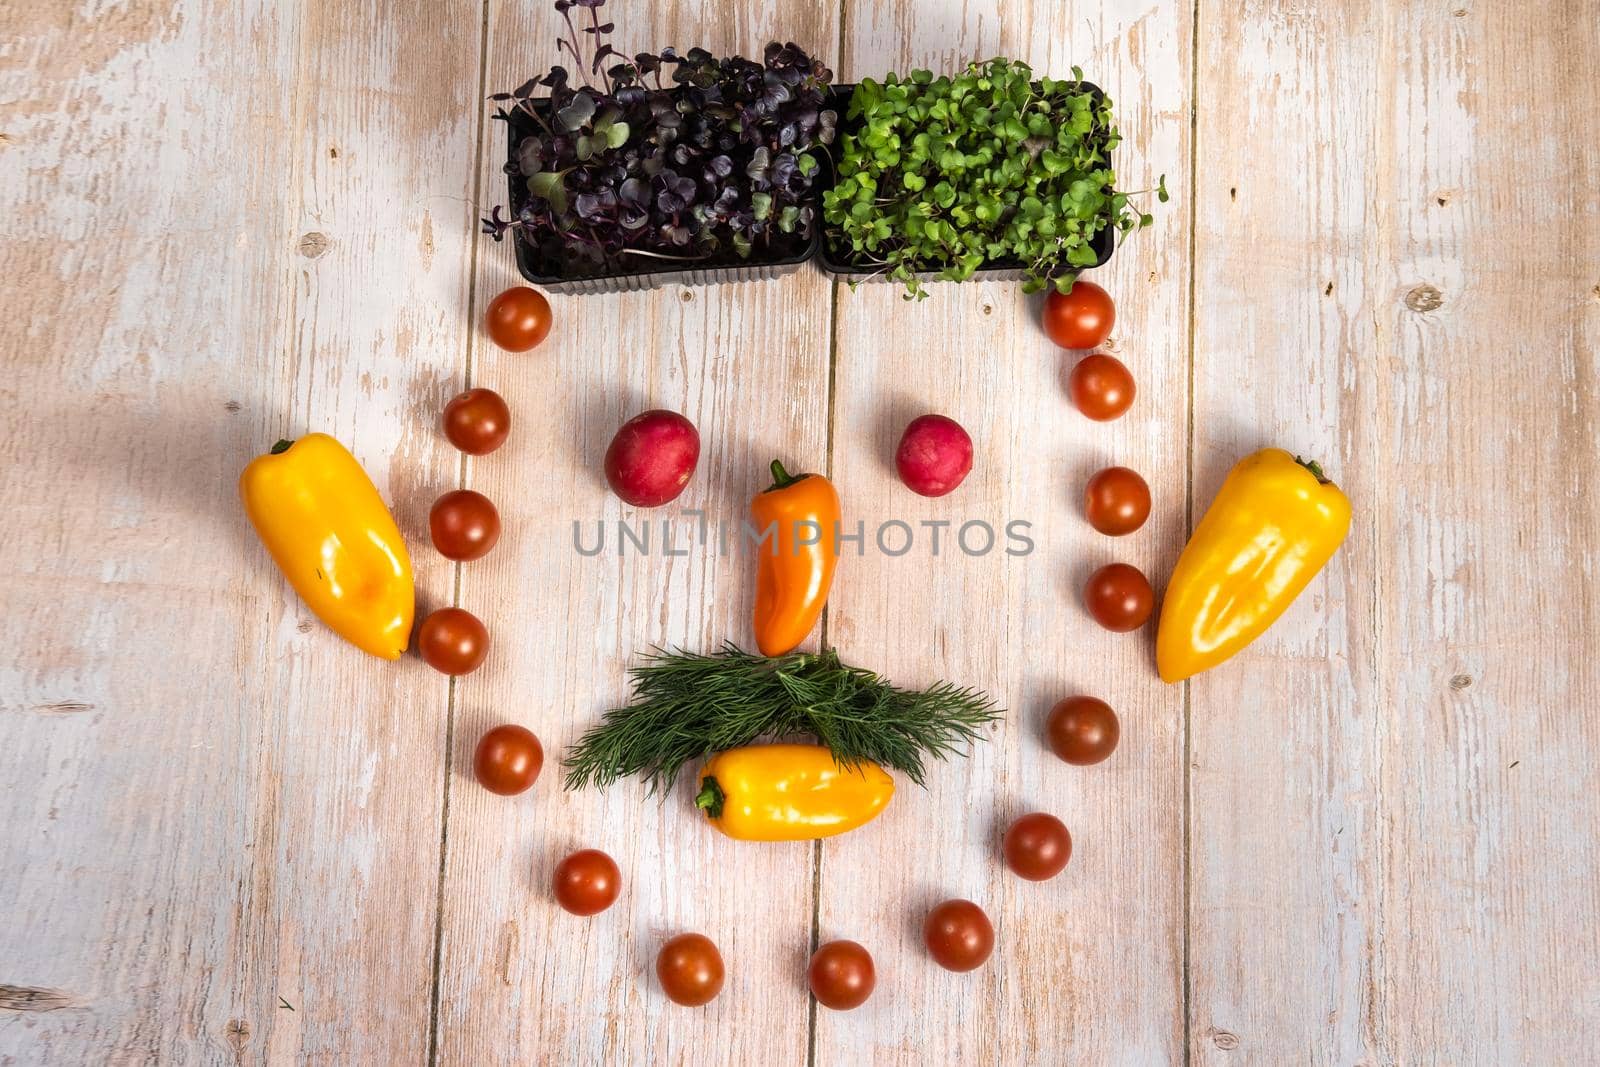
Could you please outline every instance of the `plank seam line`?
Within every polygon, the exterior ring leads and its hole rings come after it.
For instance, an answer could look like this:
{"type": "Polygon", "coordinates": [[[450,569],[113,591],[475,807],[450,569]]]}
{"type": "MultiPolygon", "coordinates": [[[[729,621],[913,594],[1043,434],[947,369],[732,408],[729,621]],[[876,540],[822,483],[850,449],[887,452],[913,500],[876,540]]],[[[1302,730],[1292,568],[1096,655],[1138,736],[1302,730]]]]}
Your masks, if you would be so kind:
{"type": "MultiPolygon", "coordinates": [[[[839,282],[835,280],[830,283],[830,301],[827,386],[825,468],[829,479],[835,477],[834,464],[839,324],[839,282]]],[[[823,840],[813,842],[812,900],[809,957],[815,954],[820,942],[820,913],[822,882],[823,840]]],[[[817,1048],[816,1035],[819,1005],[808,989],[807,1042],[806,1067],[815,1067],[817,1048]]],[[[843,65],[846,36],[847,0],[839,0],[837,27],[839,66],[843,65]]],[[[825,604],[821,619],[820,644],[823,649],[829,648],[831,607],[825,604]]]]}
{"type": "MultiPolygon", "coordinates": [[[[1194,520],[1195,401],[1198,183],[1198,134],[1201,0],[1193,0],[1191,17],[1190,173],[1188,254],[1187,367],[1185,541],[1192,535],[1194,520]]],[[[1192,770],[1193,760],[1192,679],[1183,682],[1182,781],[1182,937],[1181,952],[1183,1063],[1188,1067],[1193,1060],[1193,990],[1192,967],[1193,835],[1192,770]]]]}
{"type": "MultiPolygon", "coordinates": [[[[457,678],[450,677],[446,707],[439,855],[427,1044],[427,1064],[432,1067],[437,1064],[439,1014],[441,1005],[443,914],[447,861],[451,766],[454,747],[454,718],[457,678]]],[[[472,178],[472,199],[467,208],[470,242],[465,331],[464,384],[468,389],[472,384],[475,336],[472,326],[476,295],[478,258],[481,241],[475,219],[482,192],[482,177],[486,120],[482,103],[486,95],[489,15],[489,0],[483,0],[480,12],[479,88],[473,102],[478,114],[472,178]]],[[[453,567],[452,606],[459,606],[461,600],[462,566],[458,561],[453,567]]],[[[464,452],[459,459],[457,479],[459,487],[465,488],[468,473],[467,456],[464,452]]]]}

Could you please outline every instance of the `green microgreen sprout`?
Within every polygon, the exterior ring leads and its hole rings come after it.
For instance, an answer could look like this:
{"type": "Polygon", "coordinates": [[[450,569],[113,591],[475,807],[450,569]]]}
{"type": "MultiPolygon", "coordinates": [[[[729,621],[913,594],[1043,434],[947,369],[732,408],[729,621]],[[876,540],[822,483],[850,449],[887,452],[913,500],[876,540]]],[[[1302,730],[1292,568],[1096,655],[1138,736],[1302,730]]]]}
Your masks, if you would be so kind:
{"type": "Polygon", "coordinates": [[[836,183],[822,194],[826,237],[833,249],[906,285],[908,299],[927,296],[920,274],[961,282],[986,265],[1022,266],[1026,292],[1036,292],[1052,284],[1065,293],[1080,270],[1097,265],[1096,237],[1109,227],[1124,233],[1152,224],[1152,215],[1133,209],[1132,197],[1153,191],[1162,203],[1168,199],[1164,175],[1154,190],[1119,192],[1110,156],[1120,141],[1109,98],[1083,82],[1082,71],[1074,66],[1071,79],[1036,78],[1028,64],[1000,58],[973,64],[953,78],[921,70],[858,83],[845,116],[851,128],[840,135],[836,183]]]}

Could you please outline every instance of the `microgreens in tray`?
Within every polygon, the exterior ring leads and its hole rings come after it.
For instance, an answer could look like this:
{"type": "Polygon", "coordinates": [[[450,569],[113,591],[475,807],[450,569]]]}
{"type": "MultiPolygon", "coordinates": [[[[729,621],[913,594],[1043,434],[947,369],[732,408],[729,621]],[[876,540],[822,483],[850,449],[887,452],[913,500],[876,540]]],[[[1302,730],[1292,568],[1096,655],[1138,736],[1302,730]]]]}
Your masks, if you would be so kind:
{"type": "Polygon", "coordinates": [[[498,206],[483,224],[496,241],[514,230],[534,246],[553,275],[571,276],[639,269],[652,261],[735,262],[763,253],[784,254],[809,240],[814,222],[812,183],[821,168],[815,149],[832,142],[837,114],[823,106],[832,73],[794,44],[769,43],[760,63],[737,56],[718,58],[701,48],[638,53],[631,61],[609,62],[621,56],[608,40],[615,24],[599,20],[605,0],[556,0],[569,34],[557,46],[576,60],[580,84],[561,66],[491,99],[502,104],[495,117],[511,124],[513,148],[505,171],[513,178],[512,218],[503,218],[498,206]],[[587,9],[589,25],[578,26],[572,9],[587,9]]]}
{"type": "MultiPolygon", "coordinates": [[[[1004,58],[973,64],[953,78],[922,70],[859,83],[850,101],[840,142],[836,184],[822,193],[826,240],[833,255],[905,283],[908,297],[925,297],[919,273],[960,282],[986,266],[1021,267],[1030,292],[1052,283],[1065,292],[1078,271],[1098,263],[1097,240],[1108,227],[1126,234],[1153,221],[1131,206],[1130,194],[1116,190],[1110,154],[1120,141],[1109,100],[1073,67],[1071,80],[1037,79],[1028,65],[1004,58]]],[[[1154,191],[1161,202],[1168,200],[1163,178],[1154,191]]]]}

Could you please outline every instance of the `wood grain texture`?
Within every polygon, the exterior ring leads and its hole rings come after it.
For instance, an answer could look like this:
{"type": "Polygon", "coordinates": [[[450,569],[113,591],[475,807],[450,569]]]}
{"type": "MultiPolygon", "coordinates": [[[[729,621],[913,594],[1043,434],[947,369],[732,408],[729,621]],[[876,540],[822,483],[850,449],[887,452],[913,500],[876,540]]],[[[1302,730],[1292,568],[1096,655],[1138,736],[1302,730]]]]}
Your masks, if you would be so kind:
{"type": "MultiPolygon", "coordinates": [[[[0,982],[23,993],[0,1007],[0,1063],[400,1062],[424,1057],[432,966],[446,685],[413,659],[396,666],[362,656],[314,621],[277,574],[239,511],[234,480],[249,458],[278,438],[320,428],[352,445],[416,542],[430,487],[445,480],[455,461],[434,441],[431,378],[461,366],[480,18],[478,4],[387,6],[393,21],[357,4],[10,4],[0,156],[0,275],[4,283],[0,580],[7,588],[0,707],[6,726],[0,780],[11,805],[0,857],[8,914],[0,933],[0,982]],[[426,8],[431,33],[424,44],[403,29],[426,8]]],[[[447,588],[448,569],[417,553],[424,601],[447,588]]]]}
{"type": "MultiPolygon", "coordinates": [[[[637,781],[575,794],[562,791],[559,755],[607,708],[626,699],[625,669],[654,644],[710,651],[729,639],[751,648],[753,557],[706,551],[692,510],[703,510],[715,544],[718,523],[739,524],[775,457],[809,468],[826,461],[830,285],[808,269],[783,282],[552,299],[557,328],[540,348],[521,356],[478,341],[471,381],[503,392],[518,424],[504,449],[472,463],[466,481],[496,501],[505,524],[504,549],[461,569],[461,603],[484,618],[498,643],[484,669],[457,683],[443,923],[437,1061],[442,1064],[541,1062],[556,1050],[569,1063],[800,1064],[807,1057],[808,1021],[803,975],[812,919],[812,845],[732,842],[709,830],[693,809],[689,775],[665,798],[651,798],[637,781]],[[680,499],[654,511],[625,507],[603,482],[602,457],[613,432],[630,416],[657,406],[682,412],[697,425],[703,445],[697,473],[680,499]],[[485,730],[502,721],[522,722],[541,738],[548,760],[532,792],[512,800],[487,794],[470,780],[471,752],[485,730]],[[729,969],[725,991],[705,1009],[678,1008],[665,998],[654,975],[654,956],[666,938],[683,931],[703,932],[718,944],[729,969]],[[620,863],[625,893],[612,909],[586,920],[563,913],[549,892],[553,869],[563,856],[581,847],[602,848],[620,863]],[[650,554],[618,549],[618,520],[650,528],[650,554]],[[574,548],[574,522],[592,550],[598,522],[607,526],[604,552],[586,558],[574,548]]],[[[618,47],[629,53],[671,44],[756,55],[773,36],[794,39],[821,57],[837,51],[837,7],[821,0],[778,8],[742,0],[737,3],[688,2],[617,10],[618,47]]],[[[493,3],[490,12],[489,89],[512,87],[553,61],[559,20],[545,3],[493,3]]],[[[510,248],[482,241],[477,304],[517,281],[510,248]]],[[[494,123],[485,136],[483,204],[504,202],[504,131],[494,123]]]]}
{"type": "Polygon", "coordinates": [[[838,60],[840,78],[1011,53],[1057,73],[1077,62],[1118,101],[1124,184],[1168,174],[1175,198],[1097,274],[1120,302],[1114,348],[1139,378],[1139,403],[1117,424],[1088,424],[1069,408],[1063,360],[1013,284],[941,285],[917,307],[888,287],[836,288],[811,269],[781,283],[555,300],[558,332],[528,356],[486,348],[474,327],[488,298],[516,280],[508,248],[474,237],[479,209],[504,200],[501,128],[482,122],[483,96],[555,60],[548,2],[20,2],[0,17],[0,507],[1,793],[11,800],[0,842],[0,1063],[1162,1063],[1547,1063],[1587,1061],[1600,1036],[1596,797],[1600,366],[1600,25],[1590,4],[1248,3],[914,0],[612,0],[624,50],[674,43],[752,52],[777,35],[838,60]],[[772,456],[831,469],[850,519],[911,523],[912,552],[844,559],[826,633],[845,655],[910,685],[942,677],[991,689],[1012,711],[984,745],[901,793],[877,824],[821,846],[732,844],[698,825],[685,794],[560,792],[560,751],[625,691],[624,670],[648,644],[749,643],[750,560],[689,543],[698,517],[737,522],[772,456]],[[1297,606],[1250,651],[1180,690],[1154,681],[1148,637],[1102,634],[1081,612],[1078,589],[1093,566],[1124,558],[1163,581],[1186,532],[1236,458],[1268,442],[1323,455],[1357,505],[1352,539],[1297,606]],[[484,617],[496,642],[488,666],[452,687],[415,660],[371,661],[339,642],[294,599],[237,512],[236,473],[271,441],[318,428],[350,444],[396,510],[417,562],[421,611],[455,601],[484,617]],[[652,405],[681,409],[699,424],[705,451],[690,493],[650,518],[651,554],[617,554],[618,505],[597,474],[614,427],[652,405]],[[898,485],[890,455],[906,420],[929,409],[957,417],[978,439],[978,467],[957,495],[929,503],[898,485]],[[501,548],[464,568],[443,564],[426,540],[427,506],[458,483],[490,494],[507,525],[501,548]],[[1107,698],[1122,715],[1121,749],[1095,769],[1056,763],[1040,739],[1049,704],[1076,690],[1107,698]],[[995,959],[971,976],[940,972],[921,950],[920,919],[939,898],[980,900],[999,927],[995,959]],[[802,984],[814,933],[863,941],[879,961],[878,994],[849,1015],[810,1008],[802,984]],[[716,938],[730,966],[727,991],[704,1011],[670,1006],[652,976],[656,947],[688,928],[716,938]],[[545,777],[521,799],[489,796],[469,779],[476,738],[502,720],[529,724],[546,743],[545,777]],[[468,381],[506,394],[518,426],[501,452],[463,464],[435,429],[441,404],[468,381]],[[1073,865],[1054,883],[1020,883],[997,856],[1003,825],[1025,810],[1052,810],[1074,831],[1073,865]],[[1087,475],[1112,462],[1142,470],[1156,499],[1151,524],[1120,542],[1090,532],[1078,501],[1087,475]],[[583,845],[608,849],[625,871],[623,901],[594,920],[568,917],[548,897],[553,864],[583,845]],[[1029,521],[1032,555],[963,554],[957,526],[1029,521]],[[609,523],[600,556],[575,551],[572,520],[609,523]]]}
{"type": "MultiPolygon", "coordinates": [[[[1131,413],[1114,424],[1091,423],[1072,408],[1064,386],[1074,357],[1054,347],[1037,326],[1041,298],[1024,298],[1015,283],[936,284],[928,301],[907,305],[896,286],[872,283],[839,293],[833,470],[850,519],[907,521],[917,532],[913,551],[896,559],[875,552],[842,560],[829,612],[829,637],[847,659],[872,666],[905,685],[942,678],[986,688],[1011,709],[1006,719],[970,757],[934,769],[926,792],[905,781],[889,811],[867,829],[823,843],[819,936],[864,942],[879,963],[880,990],[866,1006],[848,1014],[818,1012],[816,1064],[1164,1062],[1181,1057],[1183,903],[1182,694],[1154,680],[1147,636],[1107,634],[1084,614],[1080,590],[1092,569],[1115,560],[1133,562],[1160,582],[1183,533],[1188,222],[1179,197],[1094,276],[1120,301],[1112,348],[1134,371],[1141,393],[1131,413]],[[975,470],[955,493],[933,501],[915,497],[895,477],[892,454],[906,422],[929,410],[953,417],[974,434],[975,470]],[[1061,764],[1042,742],[1045,717],[1054,702],[1076,692],[1106,698],[1122,717],[1122,742],[1110,761],[1090,769],[1061,764]],[[932,962],[922,945],[921,923],[931,905],[954,896],[978,901],[997,925],[997,946],[991,963],[973,974],[948,974],[932,962]],[[1117,463],[1145,473],[1155,502],[1151,522],[1133,536],[1114,541],[1091,531],[1082,515],[1083,486],[1092,472],[1117,463]],[[1075,839],[1072,865],[1054,881],[1030,884],[1008,873],[999,859],[999,840],[1011,819],[1037,809],[1065,820],[1075,839]],[[1032,553],[965,554],[957,537],[970,521],[1031,523],[1032,553]],[[949,521],[936,557],[928,522],[949,521]]],[[[1126,141],[1115,159],[1125,187],[1140,188],[1166,170],[1178,189],[1188,162],[1188,5],[1010,4],[996,20],[991,7],[902,2],[848,4],[841,78],[926,66],[950,72],[969,59],[1011,54],[1059,75],[1076,63],[1115,100],[1126,141]]]]}
{"type": "Polygon", "coordinates": [[[1196,506],[1204,506],[1233,459],[1267,442],[1325,455],[1360,515],[1348,545],[1298,605],[1240,660],[1193,682],[1193,1053],[1198,1062],[1552,1063],[1590,1059],[1599,1026],[1592,844],[1600,816],[1590,783],[1599,740],[1600,672],[1594,661],[1595,434],[1600,212],[1594,139],[1600,106],[1572,80],[1600,59],[1593,5],[1549,5],[1535,20],[1492,5],[1343,4],[1293,10],[1270,4],[1202,5],[1199,118],[1195,436],[1196,506]]]}

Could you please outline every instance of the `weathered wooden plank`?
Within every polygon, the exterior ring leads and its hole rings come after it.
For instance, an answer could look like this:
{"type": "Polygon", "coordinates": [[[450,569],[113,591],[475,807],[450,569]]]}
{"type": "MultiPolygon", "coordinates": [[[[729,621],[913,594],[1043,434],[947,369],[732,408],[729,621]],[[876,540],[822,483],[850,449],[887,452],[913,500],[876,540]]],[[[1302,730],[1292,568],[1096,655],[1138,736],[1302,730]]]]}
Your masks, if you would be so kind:
{"type": "MultiPolygon", "coordinates": [[[[810,844],[764,846],[731,842],[710,831],[693,812],[687,778],[662,802],[631,781],[604,792],[564,793],[556,763],[565,747],[607,707],[626,696],[624,669],[652,644],[711,649],[730,638],[749,647],[753,560],[747,555],[720,556],[690,538],[700,508],[710,523],[739,522],[774,456],[816,466],[826,454],[830,286],[810,269],[783,281],[609,296],[553,297],[555,329],[543,346],[526,355],[506,354],[477,339],[471,380],[504,393],[517,423],[505,448],[470,465],[468,482],[497,502],[507,531],[501,548],[462,569],[461,603],[484,618],[497,644],[486,666],[456,687],[437,1057],[440,1063],[532,1062],[552,1053],[571,1063],[802,1063],[807,1055],[807,1000],[799,970],[811,932],[813,864],[810,844]],[[696,423],[703,443],[698,473],[680,500],[651,513],[624,506],[605,486],[600,463],[610,436],[625,419],[652,406],[680,410],[696,423]],[[513,800],[488,794],[470,778],[470,754],[483,731],[502,720],[524,723],[541,737],[547,758],[545,773],[531,792],[513,800]],[[697,929],[718,943],[729,969],[725,991],[706,1009],[677,1008],[662,995],[653,971],[655,953],[667,936],[697,929]],[[555,905],[548,886],[556,862],[576,847],[601,847],[623,869],[624,895],[611,909],[592,919],[572,918],[555,905]],[[651,553],[618,555],[616,521],[652,525],[651,553]],[[573,546],[575,520],[592,547],[596,521],[610,524],[605,552],[585,558],[573,546]],[[661,522],[672,523],[675,557],[664,554],[661,522]]],[[[790,37],[822,57],[836,51],[837,7],[819,0],[785,7],[705,1],[616,11],[618,46],[629,52],[671,44],[756,55],[770,37],[790,37]]],[[[512,87],[554,60],[559,19],[545,3],[494,3],[490,12],[489,88],[512,87]]],[[[480,245],[476,308],[517,280],[510,247],[480,245]]],[[[486,132],[482,204],[504,203],[503,129],[496,123],[486,132]]]]}
{"type": "MultiPolygon", "coordinates": [[[[1072,357],[1052,346],[1036,325],[1042,298],[1024,298],[1015,282],[938,285],[921,305],[904,304],[894,287],[873,284],[840,291],[833,469],[850,518],[906,521],[917,530],[917,547],[900,559],[869,553],[843,560],[830,609],[830,638],[846,657],[916,685],[942,677],[987,688],[1011,708],[1008,718],[970,758],[936,768],[926,793],[905,781],[886,816],[862,831],[823,843],[819,935],[860,940],[878,960],[880,988],[869,1004],[847,1015],[818,1010],[816,1063],[1004,1063],[1158,1061],[1176,1058],[1182,1043],[1182,696],[1154,679],[1148,635],[1113,635],[1099,629],[1081,609],[1080,587],[1094,567],[1118,559],[1137,564],[1159,580],[1183,531],[1188,224],[1180,196],[1095,275],[1118,300],[1120,320],[1111,345],[1135,372],[1141,394],[1131,413],[1114,424],[1091,423],[1074,410],[1064,392],[1072,357]],[[891,455],[906,421],[927,410],[955,417],[976,439],[977,466],[959,491],[935,502],[916,497],[897,482],[891,455]],[[1119,711],[1124,731],[1119,751],[1097,768],[1074,768],[1057,761],[1042,741],[1044,718],[1054,701],[1077,691],[1100,695],[1119,711]],[[997,925],[996,955],[981,971],[959,976],[939,970],[921,946],[921,920],[932,903],[957,895],[980,901],[997,925]],[[1081,490],[1090,473],[1113,462],[1138,468],[1150,482],[1155,512],[1145,529],[1117,542],[1094,533],[1082,519],[1081,490]],[[1056,813],[1074,833],[1075,855],[1065,875],[1043,884],[1022,882],[1002,866],[998,843],[1008,821],[1032,809],[1056,813]],[[1032,555],[965,555],[952,538],[969,520],[1031,522],[1032,555]],[[951,521],[936,558],[925,522],[951,521]]],[[[1127,140],[1118,153],[1119,173],[1131,188],[1187,169],[1189,5],[1008,4],[999,14],[975,4],[898,2],[847,4],[843,78],[923,66],[952,71],[969,59],[1005,53],[1061,75],[1076,63],[1115,98],[1127,140]]]]}
{"type": "Polygon", "coordinates": [[[1587,1059],[1600,1030],[1594,971],[1592,844],[1600,809],[1588,784],[1599,741],[1600,671],[1593,662],[1595,486],[1597,216],[1596,102],[1575,72],[1593,69],[1600,50],[1592,9],[1558,4],[1536,17],[1488,6],[1348,3],[1290,12],[1273,5],[1204,5],[1201,16],[1195,423],[1196,505],[1203,506],[1235,457],[1268,441],[1327,456],[1359,515],[1349,543],[1297,607],[1243,657],[1193,682],[1193,1050],[1198,1061],[1545,1063],[1587,1059]]]}
{"type": "MultiPolygon", "coordinates": [[[[12,807],[0,854],[9,917],[0,933],[0,983],[65,999],[69,1006],[43,1013],[31,993],[0,1005],[0,1062],[418,1061],[425,1054],[437,878],[446,685],[413,658],[394,666],[364,657],[316,623],[273,569],[237,508],[235,481],[246,460],[279,437],[326,429],[354,447],[418,545],[429,488],[449,481],[456,460],[434,440],[433,384],[461,366],[481,7],[473,3],[389,5],[383,18],[363,4],[239,5],[189,3],[10,6],[0,158],[0,274],[5,280],[4,352],[0,566],[8,596],[0,633],[12,653],[0,673],[6,733],[0,776],[12,807]]],[[[449,593],[449,569],[417,552],[424,601],[449,593]]]]}

